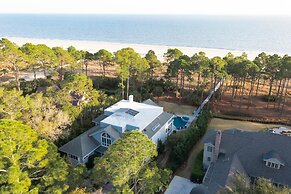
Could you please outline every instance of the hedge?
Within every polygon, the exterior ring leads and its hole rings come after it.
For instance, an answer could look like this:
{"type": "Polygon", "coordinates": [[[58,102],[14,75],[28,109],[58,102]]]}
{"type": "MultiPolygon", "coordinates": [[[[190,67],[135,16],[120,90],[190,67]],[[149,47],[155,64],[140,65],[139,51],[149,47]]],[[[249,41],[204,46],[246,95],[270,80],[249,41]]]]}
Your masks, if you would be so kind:
{"type": "Polygon", "coordinates": [[[182,163],[186,161],[191,150],[194,145],[202,138],[206,131],[208,126],[208,123],[211,117],[210,111],[206,110],[203,110],[198,118],[197,117],[196,123],[192,123],[187,130],[171,135],[168,140],[168,147],[172,150],[170,156],[168,167],[175,171],[182,163]]]}
{"type": "Polygon", "coordinates": [[[198,183],[202,183],[203,179],[203,178],[205,174],[203,170],[203,150],[201,150],[197,156],[194,162],[192,171],[191,176],[191,181],[194,182],[198,183]]]}

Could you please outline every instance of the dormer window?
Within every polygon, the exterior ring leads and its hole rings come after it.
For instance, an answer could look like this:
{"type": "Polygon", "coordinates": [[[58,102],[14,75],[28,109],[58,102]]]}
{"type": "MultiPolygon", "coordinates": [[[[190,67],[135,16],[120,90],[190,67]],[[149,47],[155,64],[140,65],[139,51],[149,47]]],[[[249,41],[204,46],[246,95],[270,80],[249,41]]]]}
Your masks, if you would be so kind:
{"type": "Polygon", "coordinates": [[[282,159],[279,155],[278,153],[273,150],[269,152],[267,152],[267,153],[263,155],[263,161],[264,161],[266,166],[270,168],[279,169],[282,167],[280,166],[285,166],[285,164],[282,159]]]}

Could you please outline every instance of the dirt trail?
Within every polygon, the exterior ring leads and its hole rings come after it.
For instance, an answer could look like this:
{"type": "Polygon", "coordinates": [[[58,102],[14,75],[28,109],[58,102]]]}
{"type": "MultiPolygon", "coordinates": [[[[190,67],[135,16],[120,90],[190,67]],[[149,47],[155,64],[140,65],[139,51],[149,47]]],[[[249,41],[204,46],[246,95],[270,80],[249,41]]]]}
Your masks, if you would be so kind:
{"type": "Polygon", "coordinates": [[[187,160],[186,164],[185,164],[178,169],[175,174],[176,175],[189,179],[191,178],[191,174],[194,162],[196,158],[199,153],[203,148],[203,145],[201,140],[195,145],[194,145],[187,160]]]}

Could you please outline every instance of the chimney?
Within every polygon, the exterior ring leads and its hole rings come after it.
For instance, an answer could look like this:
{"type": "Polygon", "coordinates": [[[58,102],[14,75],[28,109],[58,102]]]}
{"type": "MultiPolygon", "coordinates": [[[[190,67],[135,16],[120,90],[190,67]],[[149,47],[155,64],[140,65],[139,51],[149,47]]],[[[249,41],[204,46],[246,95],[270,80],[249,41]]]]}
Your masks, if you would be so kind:
{"type": "Polygon", "coordinates": [[[133,95],[129,95],[128,102],[131,103],[133,102],[133,95]]]}
{"type": "Polygon", "coordinates": [[[216,162],[218,158],[220,146],[222,135],[222,133],[219,129],[216,133],[215,144],[214,152],[214,156],[213,161],[216,162]]]}

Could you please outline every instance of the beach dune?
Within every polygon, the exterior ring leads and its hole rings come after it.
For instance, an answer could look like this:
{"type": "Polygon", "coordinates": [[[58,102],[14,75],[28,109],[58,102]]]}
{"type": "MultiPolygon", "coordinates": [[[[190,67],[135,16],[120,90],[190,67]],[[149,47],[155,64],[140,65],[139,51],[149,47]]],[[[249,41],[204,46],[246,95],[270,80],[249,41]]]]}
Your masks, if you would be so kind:
{"type": "Polygon", "coordinates": [[[228,50],[224,49],[206,48],[185,47],[177,46],[168,46],[158,45],[140,44],[122,43],[108,42],[96,41],[74,40],[47,39],[25,38],[15,37],[5,37],[20,46],[26,43],[41,44],[45,44],[50,47],[60,46],[64,48],[68,48],[69,46],[73,46],[80,50],[88,51],[94,53],[101,49],[105,49],[111,52],[115,52],[122,48],[130,47],[143,56],[150,50],[154,51],[160,60],[164,61],[163,54],[170,48],[176,48],[182,51],[185,55],[191,56],[195,53],[197,53],[201,51],[205,52],[208,57],[212,57],[217,56],[223,57],[229,52],[233,53],[236,56],[240,56],[243,52],[247,53],[247,54],[250,59],[254,59],[258,54],[263,51],[250,51],[228,50]]]}

